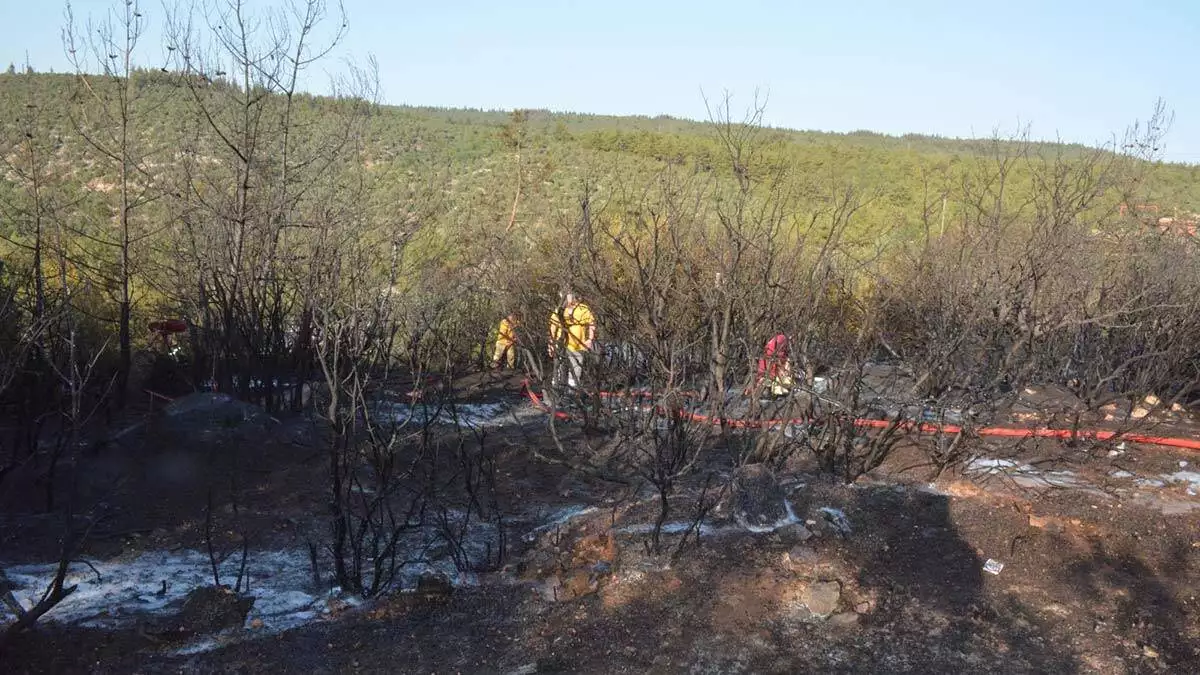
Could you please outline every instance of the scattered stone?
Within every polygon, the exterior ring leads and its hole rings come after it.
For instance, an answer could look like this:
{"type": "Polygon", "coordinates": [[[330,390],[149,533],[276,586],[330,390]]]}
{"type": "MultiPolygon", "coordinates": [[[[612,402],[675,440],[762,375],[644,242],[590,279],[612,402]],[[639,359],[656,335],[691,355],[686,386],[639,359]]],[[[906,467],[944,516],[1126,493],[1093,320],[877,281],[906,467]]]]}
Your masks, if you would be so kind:
{"type": "Polygon", "coordinates": [[[1004,563],[990,558],[984,563],[983,570],[994,575],[999,575],[1004,567],[1004,563]]]}
{"type": "Polygon", "coordinates": [[[730,513],[741,526],[753,532],[769,532],[794,522],[795,518],[787,502],[785,493],[774,473],[767,466],[760,464],[755,464],[742,467],[735,472],[730,500],[730,513]]]}
{"type": "Polygon", "coordinates": [[[1142,419],[1148,416],[1150,411],[1146,408],[1139,406],[1133,409],[1130,416],[1134,419],[1142,419]]]}
{"type": "Polygon", "coordinates": [[[841,594],[840,584],[834,580],[827,582],[818,582],[808,586],[801,595],[801,601],[813,615],[824,617],[834,613],[839,603],[841,594]]]}
{"type": "Polygon", "coordinates": [[[865,600],[859,602],[854,605],[854,611],[859,614],[869,614],[872,610],[872,602],[865,600]]]}

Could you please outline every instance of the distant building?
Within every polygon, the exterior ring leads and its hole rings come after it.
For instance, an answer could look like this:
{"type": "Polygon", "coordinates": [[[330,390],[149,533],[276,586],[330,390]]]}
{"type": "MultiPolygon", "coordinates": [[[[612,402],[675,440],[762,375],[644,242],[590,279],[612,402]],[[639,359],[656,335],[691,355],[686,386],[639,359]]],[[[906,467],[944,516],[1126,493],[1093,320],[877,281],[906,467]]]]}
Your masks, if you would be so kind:
{"type": "Polygon", "coordinates": [[[1163,209],[1157,204],[1136,204],[1132,206],[1122,203],[1119,207],[1119,211],[1122,216],[1132,215],[1140,219],[1146,226],[1156,228],[1159,232],[1178,236],[1196,238],[1200,223],[1200,214],[1187,212],[1181,213],[1179,209],[1175,209],[1177,215],[1156,217],[1163,209]]]}
{"type": "MultiPolygon", "coordinates": [[[[1156,204],[1140,204],[1132,206],[1132,210],[1136,215],[1140,215],[1150,213],[1156,214],[1160,212],[1160,206],[1156,204]]],[[[1128,204],[1122,203],[1119,207],[1120,215],[1124,216],[1131,210],[1128,204]]]]}

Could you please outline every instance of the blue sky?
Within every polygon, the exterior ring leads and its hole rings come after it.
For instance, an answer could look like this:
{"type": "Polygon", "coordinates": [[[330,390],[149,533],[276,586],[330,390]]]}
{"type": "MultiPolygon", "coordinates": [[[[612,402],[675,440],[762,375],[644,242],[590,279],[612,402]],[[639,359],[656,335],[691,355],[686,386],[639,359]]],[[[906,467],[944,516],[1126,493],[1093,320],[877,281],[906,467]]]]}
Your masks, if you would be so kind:
{"type": "MultiPolygon", "coordinates": [[[[1176,113],[1164,156],[1175,161],[1200,162],[1200,38],[1200,2],[1151,0],[1144,3],[1011,0],[1007,2],[860,1],[818,2],[608,0],[604,2],[345,0],[350,32],[335,54],[310,81],[317,90],[345,57],[361,61],[372,54],[378,59],[385,101],[391,103],[509,109],[518,107],[614,114],[666,114],[697,119],[706,116],[701,91],[715,98],[728,89],[739,103],[749,103],[756,89],[769,93],[768,124],[804,129],[981,136],[1030,124],[1036,137],[1100,144],[1149,114],[1158,97],[1176,113]]],[[[0,0],[0,63],[31,61],[36,69],[69,70],[60,41],[64,6],[51,0],[0,0]]],[[[150,24],[142,58],[155,65],[162,59],[157,27],[165,15],[160,2],[140,2],[150,24]]],[[[76,17],[99,14],[115,4],[106,0],[75,0],[76,17]]]]}

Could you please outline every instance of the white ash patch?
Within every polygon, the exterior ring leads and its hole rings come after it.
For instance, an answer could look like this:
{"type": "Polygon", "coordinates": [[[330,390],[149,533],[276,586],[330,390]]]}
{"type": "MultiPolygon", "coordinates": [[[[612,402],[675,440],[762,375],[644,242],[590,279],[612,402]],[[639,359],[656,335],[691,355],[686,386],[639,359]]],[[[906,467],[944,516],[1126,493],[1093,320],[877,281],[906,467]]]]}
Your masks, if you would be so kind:
{"type": "Polygon", "coordinates": [[[454,426],[470,429],[479,429],[487,427],[502,426],[505,422],[514,420],[511,407],[503,403],[495,402],[449,404],[445,405],[429,404],[420,404],[412,405],[404,403],[382,402],[376,406],[375,412],[390,419],[398,425],[422,425],[427,423],[454,426]]]}
{"type": "MultiPolygon", "coordinates": [[[[195,588],[214,584],[208,554],[186,550],[177,552],[149,551],[134,557],[92,562],[90,566],[80,563],[73,563],[65,581],[68,586],[75,585],[77,589],[41,620],[101,628],[128,626],[140,618],[168,615],[175,611],[186,595],[195,588]]],[[[285,630],[306,623],[320,614],[326,592],[312,588],[310,565],[307,551],[251,551],[242,585],[249,584],[249,594],[256,598],[247,620],[261,623],[264,630],[285,630]]],[[[3,566],[10,580],[18,587],[13,594],[26,608],[37,602],[57,570],[56,563],[3,566]]],[[[241,565],[241,555],[233,555],[218,566],[222,583],[233,585],[241,565]]]]}

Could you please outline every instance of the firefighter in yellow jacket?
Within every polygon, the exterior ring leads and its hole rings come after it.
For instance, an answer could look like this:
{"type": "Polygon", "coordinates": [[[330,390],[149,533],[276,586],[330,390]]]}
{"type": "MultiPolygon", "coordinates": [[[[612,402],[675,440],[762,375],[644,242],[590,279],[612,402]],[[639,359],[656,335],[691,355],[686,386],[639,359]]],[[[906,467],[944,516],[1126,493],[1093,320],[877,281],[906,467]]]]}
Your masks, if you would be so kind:
{"type": "Polygon", "coordinates": [[[517,320],[514,314],[510,314],[501,320],[498,329],[494,353],[492,361],[493,368],[507,367],[512,370],[516,364],[517,340],[516,336],[517,320]]]}
{"type": "MultiPolygon", "coordinates": [[[[593,348],[595,333],[595,317],[587,305],[579,301],[572,292],[568,291],[565,295],[564,306],[554,311],[551,315],[549,325],[550,334],[549,355],[557,360],[559,364],[565,364],[567,385],[572,388],[578,387],[581,381],[585,353],[593,348]],[[564,352],[561,359],[557,359],[560,348],[564,352]]],[[[556,364],[553,381],[555,385],[560,383],[560,367],[556,364]]]]}

